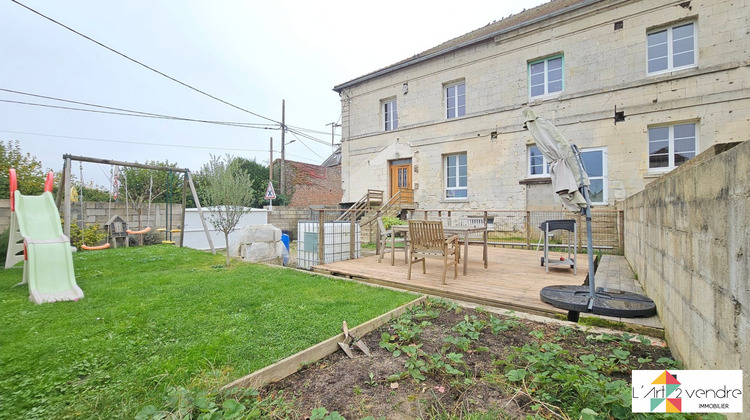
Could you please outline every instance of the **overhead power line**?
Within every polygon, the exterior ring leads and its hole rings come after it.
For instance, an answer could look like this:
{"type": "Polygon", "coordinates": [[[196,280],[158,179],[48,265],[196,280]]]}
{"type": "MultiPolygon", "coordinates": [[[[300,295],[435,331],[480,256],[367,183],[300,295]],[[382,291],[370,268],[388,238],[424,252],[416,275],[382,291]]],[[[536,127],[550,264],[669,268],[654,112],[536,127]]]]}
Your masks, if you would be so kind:
{"type": "MultiPolygon", "coordinates": [[[[30,106],[34,106],[74,111],[106,114],[123,116],[149,118],[175,120],[220,125],[234,126],[244,128],[248,128],[272,130],[280,130],[280,124],[271,124],[249,123],[200,119],[189,118],[134,110],[60,98],[46,95],[43,95],[3,88],[0,88],[0,92],[5,92],[38,98],[86,106],[104,109],[112,111],[104,111],[37,103],[0,99],[1,102],[30,106]]],[[[330,145],[329,143],[301,132],[311,132],[316,133],[329,134],[325,132],[294,126],[286,125],[288,131],[293,130],[304,137],[322,144],[330,145]]]]}
{"type": "Polygon", "coordinates": [[[308,146],[299,138],[295,132],[290,132],[300,143],[301,144],[306,147],[309,151],[317,156],[321,159],[325,160],[325,158],[321,156],[308,146]]]}
{"type": "Polygon", "coordinates": [[[130,113],[79,108],[37,103],[0,99],[0,102],[23,105],[41,107],[74,111],[96,113],[114,115],[145,118],[162,119],[184,121],[231,126],[243,128],[249,128],[273,130],[279,130],[279,127],[271,126],[260,126],[249,124],[206,120],[202,120],[168,116],[154,115],[149,115],[141,113],[130,113]]]}
{"type": "MultiPolygon", "coordinates": [[[[330,135],[331,133],[329,132],[310,129],[306,129],[306,128],[289,125],[287,123],[287,127],[290,128],[300,131],[304,131],[304,132],[320,134],[325,135],[330,135]]],[[[333,134],[336,136],[340,136],[340,134],[333,134]]]]}
{"type": "Polygon", "coordinates": [[[274,123],[281,125],[281,123],[277,121],[233,104],[179,80],[141,62],[102,43],[56,20],[51,18],[32,8],[23,4],[16,0],[11,1],[28,10],[94,43],[126,59],[181,85],[201,94],[239,110],[274,123]]]}
{"type": "MultiPolygon", "coordinates": [[[[269,149],[251,149],[233,148],[210,146],[199,146],[193,145],[171,144],[139,141],[117,140],[75,136],[70,136],[40,133],[18,131],[0,130],[3,133],[30,135],[37,136],[91,141],[98,142],[124,144],[154,146],[174,148],[199,149],[206,150],[228,151],[233,152],[262,152],[267,153],[269,149]]],[[[292,156],[303,159],[306,158],[303,156],[289,154],[292,156]]]]}
{"type": "MultiPolygon", "coordinates": [[[[178,120],[184,121],[248,127],[255,128],[272,127],[279,129],[277,124],[261,124],[253,123],[233,122],[188,118],[127,109],[96,104],[42,95],[2,88],[0,88],[0,91],[39,98],[92,107],[105,109],[123,112],[112,114],[140,117],[146,117],[178,120]],[[134,115],[123,114],[123,113],[138,114],[134,115]]],[[[1,100],[7,102],[20,104],[61,108],[68,110],[95,112],[94,110],[66,107],[53,106],[45,104],[39,104],[17,101],[1,100]]]]}
{"type": "Polygon", "coordinates": [[[317,138],[309,135],[298,130],[292,129],[287,126],[287,131],[294,134],[298,135],[310,140],[329,146],[331,145],[330,142],[323,140],[317,138]]]}

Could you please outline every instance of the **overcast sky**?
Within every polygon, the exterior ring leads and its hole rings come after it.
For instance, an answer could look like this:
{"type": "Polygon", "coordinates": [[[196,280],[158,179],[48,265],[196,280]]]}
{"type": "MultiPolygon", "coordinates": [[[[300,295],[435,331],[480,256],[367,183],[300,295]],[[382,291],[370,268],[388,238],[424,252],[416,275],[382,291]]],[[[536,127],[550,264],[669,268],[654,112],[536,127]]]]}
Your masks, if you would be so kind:
{"type": "MultiPolygon", "coordinates": [[[[327,144],[287,133],[287,159],[319,164],[332,152],[329,123],[340,122],[340,101],[332,87],[387,66],[487,24],[543,3],[539,0],[448,1],[329,1],[131,0],[127,1],[75,0],[58,1],[18,0],[24,5],[158,71],[256,115],[235,108],[194,91],[130,61],[9,0],[0,0],[0,89],[0,141],[19,140],[22,150],[39,158],[46,169],[62,170],[62,154],[68,154],[143,163],[148,160],[169,161],[197,172],[212,154],[231,154],[268,164],[270,136],[274,138],[275,159],[280,147],[280,131],[262,125],[281,120],[281,100],[286,99],[286,123],[327,144]],[[4,102],[9,101],[108,111],[102,108],[94,108],[15,93],[6,90],[156,114],[203,120],[258,124],[258,128],[93,113],[4,102]]],[[[84,163],[84,178],[104,186],[110,167],[84,163]]]]}

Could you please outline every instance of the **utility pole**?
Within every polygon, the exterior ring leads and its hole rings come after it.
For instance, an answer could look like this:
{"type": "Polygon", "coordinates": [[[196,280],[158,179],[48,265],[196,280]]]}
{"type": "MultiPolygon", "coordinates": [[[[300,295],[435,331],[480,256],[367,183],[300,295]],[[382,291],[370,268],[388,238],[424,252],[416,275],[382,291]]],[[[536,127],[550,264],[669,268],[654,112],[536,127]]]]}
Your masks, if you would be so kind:
{"type": "Polygon", "coordinates": [[[325,125],[330,125],[332,128],[332,139],[331,143],[332,149],[335,145],[335,139],[334,141],[335,133],[335,129],[336,127],[340,127],[341,125],[334,122],[330,123],[325,125]]]}
{"type": "Polygon", "coordinates": [[[282,110],[281,133],[281,155],[280,180],[281,194],[286,194],[285,175],[285,133],[286,129],[285,122],[285,100],[282,100],[282,110]]]}
{"type": "Polygon", "coordinates": [[[271,136],[270,141],[270,149],[269,168],[269,181],[273,181],[273,139],[271,136]]]}

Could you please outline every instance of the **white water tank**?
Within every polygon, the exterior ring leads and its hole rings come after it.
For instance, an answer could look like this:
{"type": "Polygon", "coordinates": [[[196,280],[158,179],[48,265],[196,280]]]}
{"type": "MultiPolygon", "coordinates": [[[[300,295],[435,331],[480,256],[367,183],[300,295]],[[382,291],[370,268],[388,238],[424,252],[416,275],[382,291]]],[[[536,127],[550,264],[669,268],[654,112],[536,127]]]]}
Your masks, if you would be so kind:
{"type": "MultiPolygon", "coordinates": [[[[324,263],[329,263],[351,259],[352,255],[350,242],[354,241],[354,258],[360,258],[361,254],[360,237],[360,224],[354,224],[354,232],[352,232],[351,223],[347,221],[331,221],[324,223],[323,229],[324,249],[324,263]]],[[[298,268],[309,269],[313,266],[318,265],[320,261],[318,253],[319,249],[319,221],[298,221],[298,268]]]]}

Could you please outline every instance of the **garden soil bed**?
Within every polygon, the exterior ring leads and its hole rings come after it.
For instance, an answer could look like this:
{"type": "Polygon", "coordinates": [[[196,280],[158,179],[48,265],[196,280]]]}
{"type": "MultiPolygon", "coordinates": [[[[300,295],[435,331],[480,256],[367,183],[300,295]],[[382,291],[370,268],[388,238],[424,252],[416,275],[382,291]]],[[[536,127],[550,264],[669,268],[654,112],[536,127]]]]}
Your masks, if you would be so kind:
{"type": "MultiPolygon", "coordinates": [[[[563,362],[590,368],[596,377],[630,382],[631,369],[662,369],[673,367],[669,350],[662,345],[653,345],[645,337],[621,336],[583,330],[571,323],[545,323],[519,318],[511,314],[501,314],[461,307],[449,302],[430,300],[400,318],[361,338],[373,355],[369,357],[358,349],[353,350],[354,358],[347,357],[343,351],[339,351],[262,390],[261,397],[284,398],[301,418],[309,418],[315,409],[325,408],[329,413],[336,412],[348,419],[372,418],[403,419],[463,416],[469,413],[490,413],[492,418],[525,418],[528,414],[551,418],[557,414],[578,416],[582,407],[566,408],[567,401],[555,401],[555,384],[543,375],[537,387],[540,365],[533,363],[535,357],[547,360],[550,367],[563,362]],[[544,382],[552,391],[544,391],[544,382]]],[[[558,387],[566,387],[564,380],[558,387]]]]}

